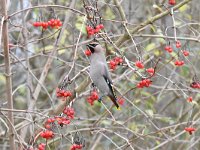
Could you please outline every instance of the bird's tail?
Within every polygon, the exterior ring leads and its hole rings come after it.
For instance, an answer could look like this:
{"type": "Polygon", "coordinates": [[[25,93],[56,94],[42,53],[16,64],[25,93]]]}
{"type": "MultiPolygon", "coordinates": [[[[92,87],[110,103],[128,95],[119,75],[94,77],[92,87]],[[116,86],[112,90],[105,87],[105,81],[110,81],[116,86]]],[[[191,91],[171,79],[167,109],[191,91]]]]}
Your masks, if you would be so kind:
{"type": "Polygon", "coordinates": [[[118,106],[117,100],[115,96],[109,95],[109,97],[117,108],[118,109],[120,109],[119,104],[118,106]]]}

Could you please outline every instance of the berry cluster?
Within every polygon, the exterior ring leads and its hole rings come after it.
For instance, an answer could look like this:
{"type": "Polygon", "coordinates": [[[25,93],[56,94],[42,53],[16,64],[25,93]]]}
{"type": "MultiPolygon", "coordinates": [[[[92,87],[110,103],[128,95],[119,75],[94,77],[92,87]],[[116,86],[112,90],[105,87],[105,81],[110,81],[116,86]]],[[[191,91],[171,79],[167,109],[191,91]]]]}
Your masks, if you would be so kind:
{"type": "Polygon", "coordinates": [[[58,124],[62,127],[64,126],[62,125],[66,125],[70,124],[70,122],[69,118],[67,118],[63,116],[56,116],[55,118],[58,124]]]}
{"type": "Polygon", "coordinates": [[[112,61],[111,59],[109,63],[110,69],[115,70],[117,65],[119,65],[123,63],[123,59],[120,57],[116,57],[112,59],[112,61]]]}
{"type": "Polygon", "coordinates": [[[187,98],[188,103],[189,102],[192,102],[193,100],[193,98],[191,96],[187,98]]]}
{"type": "Polygon", "coordinates": [[[63,113],[67,115],[69,119],[74,119],[74,116],[75,112],[73,108],[69,107],[65,107],[63,111],[63,113]]]}
{"type": "Polygon", "coordinates": [[[139,69],[143,69],[144,67],[144,63],[143,65],[142,61],[136,61],[135,64],[135,66],[139,68],[139,69]]]}
{"type": "Polygon", "coordinates": [[[182,52],[184,56],[189,56],[189,52],[185,50],[182,51],[182,52]]]}
{"type": "Polygon", "coordinates": [[[174,0],[170,0],[167,2],[171,5],[175,5],[176,3],[176,1],[174,0]]]}
{"type": "Polygon", "coordinates": [[[66,98],[72,96],[72,93],[69,91],[64,90],[57,88],[56,90],[56,94],[59,99],[61,97],[66,98]]]}
{"type": "Polygon", "coordinates": [[[153,75],[155,71],[154,68],[149,68],[145,70],[152,76],[153,75]]]}
{"type": "Polygon", "coordinates": [[[45,140],[50,139],[54,137],[54,135],[53,131],[49,130],[44,130],[46,131],[42,131],[40,134],[41,137],[47,139],[45,140]]]}
{"type": "Polygon", "coordinates": [[[86,26],[86,30],[88,35],[88,37],[92,35],[97,34],[100,30],[104,28],[104,25],[102,24],[100,24],[95,27],[94,28],[90,26],[86,26]]]}
{"type": "Polygon", "coordinates": [[[51,123],[52,125],[55,121],[55,118],[48,118],[44,125],[45,128],[47,129],[51,129],[51,123]]]}
{"type": "Polygon", "coordinates": [[[149,79],[144,79],[137,84],[137,88],[149,87],[151,85],[152,81],[149,79]]]}
{"type": "MultiPolygon", "coordinates": [[[[169,45],[166,45],[164,49],[166,49],[164,50],[170,53],[173,52],[173,48],[169,45]]],[[[181,42],[180,41],[176,41],[176,48],[181,48],[181,42]]]]}
{"type": "Polygon", "coordinates": [[[63,114],[67,115],[67,117],[63,116],[56,116],[55,118],[58,124],[61,126],[70,124],[71,120],[70,122],[70,119],[74,119],[74,116],[75,112],[73,108],[69,107],[65,107],[63,111],[63,114]]]}
{"type": "Polygon", "coordinates": [[[170,53],[174,51],[173,50],[171,46],[169,45],[167,45],[167,47],[166,45],[164,49],[170,53]]]}
{"type": "Polygon", "coordinates": [[[45,150],[46,145],[44,143],[40,143],[38,146],[38,150],[45,150]]]}
{"type": "Polygon", "coordinates": [[[90,95],[87,99],[88,103],[90,103],[90,105],[94,105],[94,101],[98,100],[99,98],[98,93],[96,91],[92,91],[90,95]]]}
{"type": "Polygon", "coordinates": [[[192,127],[185,127],[185,129],[183,129],[191,135],[195,130],[196,132],[196,128],[192,127]]]}
{"type": "Polygon", "coordinates": [[[173,63],[177,66],[181,66],[184,65],[184,61],[178,60],[177,60],[173,63]]]}
{"type": "Polygon", "coordinates": [[[50,129],[51,129],[53,124],[56,122],[61,126],[65,125],[70,124],[70,119],[74,119],[74,116],[75,112],[73,108],[69,107],[65,107],[63,111],[63,114],[67,115],[67,117],[65,116],[56,116],[53,118],[48,118],[44,125],[45,128],[49,130],[50,129]]]}
{"type": "Polygon", "coordinates": [[[81,144],[73,144],[70,149],[71,150],[82,149],[83,145],[81,144]]]}
{"type": "Polygon", "coordinates": [[[58,19],[52,19],[46,22],[34,22],[33,25],[35,27],[42,27],[43,29],[47,29],[48,27],[55,28],[60,28],[58,27],[62,26],[62,22],[58,19]]]}
{"type": "Polygon", "coordinates": [[[200,83],[198,82],[192,82],[190,85],[190,87],[197,89],[200,89],[200,83]]]}
{"type": "Polygon", "coordinates": [[[86,56],[90,56],[91,54],[91,52],[88,48],[86,51],[85,49],[85,54],[86,56]]]}

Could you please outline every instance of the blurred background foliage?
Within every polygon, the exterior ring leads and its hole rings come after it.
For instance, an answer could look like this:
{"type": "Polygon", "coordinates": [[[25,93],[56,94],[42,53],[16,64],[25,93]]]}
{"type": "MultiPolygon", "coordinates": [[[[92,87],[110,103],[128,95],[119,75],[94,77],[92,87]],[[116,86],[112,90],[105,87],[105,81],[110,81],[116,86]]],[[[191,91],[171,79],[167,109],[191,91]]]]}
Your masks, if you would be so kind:
{"type": "MultiPolygon", "coordinates": [[[[185,65],[181,67],[176,67],[172,61],[178,58],[177,52],[180,50],[174,47],[174,52],[170,54],[164,51],[164,46],[168,43],[175,45],[174,39],[162,38],[162,36],[174,36],[173,28],[166,29],[173,26],[172,19],[170,15],[163,17],[154,23],[143,28],[139,33],[132,35],[136,43],[141,57],[145,64],[145,68],[154,67],[156,62],[160,58],[155,76],[151,78],[153,82],[151,87],[139,89],[133,87],[142,79],[138,75],[125,65],[116,67],[118,68],[111,72],[115,88],[118,90],[117,95],[124,94],[125,102],[120,111],[114,108],[110,110],[112,113],[112,117],[101,104],[96,101],[93,107],[85,100],[91,89],[90,85],[83,89],[76,97],[72,106],[76,111],[74,122],[68,126],[63,128],[59,128],[59,132],[68,135],[67,138],[58,139],[50,142],[51,149],[65,149],[71,145],[71,135],[78,131],[84,137],[85,143],[85,149],[105,150],[112,149],[132,149],[130,145],[136,149],[151,149],[165,141],[169,141],[159,149],[198,149],[200,146],[199,141],[200,135],[198,130],[192,135],[185,133],[180,134],[184,129],[185,126],[192,124],[198,129],[200,112],[199,105],[200,94],[199,90],[189,88],[194,76],[200,79],[200,48],[199,40],[200,23],[200,5],[199,0],[193,0],[174,12],[176,27],[177,25],[177,36],[182,38],[181,42],[184,48],[190,52],[190,56],[186,58],[182,56],[178,56],[185,61],[185,65]],[[188,96],[192,96],[194,101],[191,105],[186,100],[188,96]]],[[[9,38],[11,46],[10,50],[17,58],[11,56],[12,69],[14,109],[27,110],[31,104],[34,111],[47,115],[49,110],[54,109],[62,100],[58,99],[55,93],[56,89],[61,83],[64,77],[72,67],[77,41],[81,32],[74,68],[69,77],[71,79],[83,69],[89,66],[89,59],[85,56],[84,51],[89,40],[85,28],[87,24],[86,17],[75,12],[55,7],[42,7],[29,10],[23,13],[18,13],[10,18],[9,27],[9,38]],[[67,23],[60,40],[57,46],[55,43],[59,35],[59,29],[51,29],[43,30],[32,25],[34,21],[46,21],[52,18],[59,18],[63,23],[66,18],[68,15],[67,23]],[[35,101],[32,97],[38,82],[33,75],[39,79],[43,70],[47,60],[54,49],[56,49],[56,55],[51,57],[53,57],[53,61],[44,83],[39,95],[35,101]],[[48,95],[51,95],[52,103],[48,95]]],[[[122,0],[121,4],[127,20],[127,28],[130,30],[151,17],[164,11],[169,8],[167,0],[122,0]],[[165,7],[161,5],[163,3],[165,7]]],[[[119,37],[126,33],[120,14],[117,8],[111,0],[98,0],[98,6],[105,29],[106,35],[115,43],[119,37]]],[[[12,0],[9,5],[8,12],[10,14],[20,10],[35,6],[46,5],[53,5],[68,6],[72,5],[75,10],[85,13],[82,0],[30,0],[26,1],[20,0],[12,0]]],[[[32,137],[37,129],[41,128],[44,118],[36,114],[29,114],[29,129],[23,139],[25,143],[29,144],[32,137]]],[[[128,60],[133,62],[139,59],[134,44],[131,40],[127,40],[119,49],[128,60]]],[[[0,62],[0,83],[1,107],[6,108],[4,64],[3,49],[1,49],[0,62]]],[[[26,113],[16,112],[14,114],[16,131],[21,135],[22,126],[25,121],[26,113]]],[[[88,71],[81,73],[67,88],[72,91],[82,83],[88,76],[88,71]]],[[[8,146],[7,140],[6,127],[2,120],[6,119],[2,115],[0,130],[1,134],[0,141],[0,147],[8,146]]],[[[107,61],[116,56],[112,52],[116,52],[116,49],[110,44],[99,37],[99,41],[107,50],[107,61]]],[[[112,104],[108,99],[104,99],[103,101],[107,108],[110,108],[112,104]]],[[[139,71],[144,75],[147,75],[144,69],[139,71]]],[[[178,4],[182,0],[177,0],[178,4]]],[[[43,140],[39,139],[36,143],[43,140]]]]}

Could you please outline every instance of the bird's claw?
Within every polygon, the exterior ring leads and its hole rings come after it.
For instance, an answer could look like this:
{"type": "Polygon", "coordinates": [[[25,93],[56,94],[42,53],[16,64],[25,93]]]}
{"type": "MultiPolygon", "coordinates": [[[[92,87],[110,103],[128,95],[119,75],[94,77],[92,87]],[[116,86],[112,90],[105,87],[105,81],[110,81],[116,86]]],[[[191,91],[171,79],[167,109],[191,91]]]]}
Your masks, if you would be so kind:
{"type": "Polygon", "coordinates": [[[98,100],[99,104],[100,103],[102,102],[102,98],[101,96],[98,100]]]}
{"type": "Polygon", "coordinates": [[[102,102],[102,98],[106,95],[103,95],[99,97],[98,102],[101,103],[102,102]]]}
{"type": "Polygon", "coordinates": [[[90,85],[94,88],[95,88],[95,84],[93,83],[90,85]]]}

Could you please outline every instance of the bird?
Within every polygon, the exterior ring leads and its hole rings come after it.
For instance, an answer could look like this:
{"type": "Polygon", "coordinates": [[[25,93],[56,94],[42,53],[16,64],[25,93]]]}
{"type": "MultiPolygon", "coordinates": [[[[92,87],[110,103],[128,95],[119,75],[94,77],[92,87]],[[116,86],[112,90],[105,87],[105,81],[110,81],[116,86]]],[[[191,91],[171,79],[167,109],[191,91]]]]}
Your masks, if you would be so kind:
{"type": "Polygon", "coordinates": [[[117,108],[118,110],[119,108],[119,106],[117,102],[117,98],[113,88],[113,84],[111,78],[105,56],[103,47],[97,42],[91,42],[90,44],[86,45],[89,49],[91,51],[91,55],[89,56],[90,62],[90,67],[89,74],[94,86],[98,88],[101,93],[102,96],[100,97],[99,101],[101,101],[101,98],[105,96],[108,96],[112,101],[117,108]]]}

